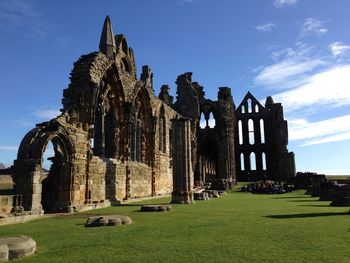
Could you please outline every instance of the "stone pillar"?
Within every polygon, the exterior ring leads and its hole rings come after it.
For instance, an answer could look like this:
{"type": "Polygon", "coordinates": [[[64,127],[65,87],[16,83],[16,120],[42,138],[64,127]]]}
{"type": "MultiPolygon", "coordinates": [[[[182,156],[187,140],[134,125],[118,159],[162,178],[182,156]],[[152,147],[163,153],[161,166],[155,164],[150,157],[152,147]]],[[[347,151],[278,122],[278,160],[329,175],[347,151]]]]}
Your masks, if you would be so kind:
{"type": "Polygon", "coordinates": [[[31,177],[30,186],[32,198],[31,206],[31,210],[30,208],[32,214],[43,214],[42,205],[41,206],[42,189],[42,185],[40,181],[41,177],[41,166],[37,164],[35,172],[34,170],[33,172],[33,176],[31,177]]]}
{"type": "Polygon", "coordinates": [[[183,118],[178,119],[174,119],[172,122],[173,136],[173,146],[174,144],[173,153],[173,187],[172,198],[171,203],[184,203],[188,204],[190,203],[194,203],[193,192],[193,176],[191,146],[191,135],[190,120],[183,118]]]}

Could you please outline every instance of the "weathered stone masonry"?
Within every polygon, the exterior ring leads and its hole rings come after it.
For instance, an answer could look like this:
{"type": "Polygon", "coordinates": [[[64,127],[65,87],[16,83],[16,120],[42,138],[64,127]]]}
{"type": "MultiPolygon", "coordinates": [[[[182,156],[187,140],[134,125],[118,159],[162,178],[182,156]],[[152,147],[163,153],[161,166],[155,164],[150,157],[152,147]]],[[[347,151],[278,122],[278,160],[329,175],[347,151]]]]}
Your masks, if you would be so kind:
{"type": "MultiPolygon", "coordinates": [[[[74,65],[70,78],[70,83],[63,93],[61,115],[47,122],[39,124],[23,138],[18,154],[11,171],[15,184],[15,192],[23,198],[22,205],[25,211],[35,214],[46,212],[69,211],[77,211],[96,204],[108,204],[132,198],[154,196],[172,193],[172,203],[191,203],[193,199],[193,183],[210,183],[214,189],[225,189],[232,186],[236,179],[237,156],[247,150],[237,145],[237,114],[239,120],[244,119],[235,108],[230,88],[224,87],[219,89],[217,102],[206,99],[203,89],[197,82],[192,82],[192,73],[184,73],[177,78],[177,95],[175,103],[169,93],[169,85],[163,85],[158,98],[154,93],[152,70],[147,66],[143,66],[140,79],[137,78],[136,65],[133,51],[128,45],[124,35],[114,35],[108,16],[104,24],[100,40],[99,51],[82,56],[74,65]],[[43,173],[42,160],[44,152],[49,141],[54,145],[55,155],[51,160],[52,164],[48,174],[43,173]],[[199,123],[202,115],[208,123],[210,113],[214,116],[216,126],[201,128],[199,123]]],[[[276,140],[266,151],[268,163],[277,160],[276,165],[266,170],[274,176],[284,169],[289,176],[295,172],[284,164],[294,166],[294,161],[286,149],[286,137],[278,137],[281,131],[285,131],[287,127],[281,116],[276,119],[270,118],[266,119],[271,131],[265,142],[276,140]],[[277,148],[278,155],[273,155],[277,148]]],[[[282,113],[278,104],[271,103],[265,107],[267,111],[282,113]]]]}

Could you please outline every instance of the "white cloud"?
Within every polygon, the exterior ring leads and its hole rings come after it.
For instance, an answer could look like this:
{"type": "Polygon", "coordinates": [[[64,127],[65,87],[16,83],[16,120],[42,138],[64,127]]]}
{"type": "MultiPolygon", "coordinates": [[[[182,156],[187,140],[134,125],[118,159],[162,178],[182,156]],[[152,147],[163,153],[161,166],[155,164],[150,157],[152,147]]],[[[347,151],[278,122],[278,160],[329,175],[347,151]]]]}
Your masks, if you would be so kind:
{"type": "Polygon", "coordinates": [[[310,139],[318,139],[327,137],[331,135],[337,135],[346,133],[350,133],[350,115],[346,115],[337,117],[325,120],[314,122],[309,122],[305,119],[296,119],[289,121],[289,139],[292,141],[310,139]]]}
{"type": "Polygon", "coordinates": [[[280,89],[285,88],[289,88],[298,84],[305,82],[304,77],[300,76],[312,71],[316,68],[322,65],[326,65],[326,62],[320,59],[307,60],[305,59],[296,59],[288,59],[269,66],[264,67],[254,79],[255,85],[261,86],[265,86],[267,88],[278,88],[280,89]]]}
{"type": "Polygon", "coordinates": [[[299,1],[297,0],[275,0],[274,3],[275,7],[281,7],[289,5],[293,5],[297,3],[299,1]]]}
{"type": "Polygon", "coordinates": [[[329,47],[333,56],[336,57],[343,56],[341,55],[348,54],[350,50],[350,45],[346,45],[340,42],[334,42],[330,44],[329,47]]]}
{"type": "Polygon", "coordinates": [[[47,120],[52,119],[60,115],[62,113],[59,110],[55,109],[49,109],[45,110],[39,110],[33,113],[35,114],[32,114],[39,118],[47,120]]]}
{"type": "Polygon", "coordinates": [[[296,119],[289,121],[289,141],[296,141],[305,140],[300,146],[308,146],[312,145],[323,144],[332,142],[350,140],[350,115],[346,115],[338,117],[315,122],[309,122],[305,119],[296,119]]]}
{"type": "Polygon", "coordinates": [[[0,151],[18,151],[18,147],[16,146],[10,146],[0,145],[0,151]]]}
{"type": "Polygon", "coordinates": [[[268,24],[259,25],[255,26],[255,28],[257,31],[264,32],[268,32],[272,30],[272,29],[276,27],[277,26],[273,23],[266,23],[268,24]]]}
{"type": "Polygon", "coordinates": [[[323,57],[313,55],[314,47],[308,45],[301,42],[297,42],[294,48],[284,48],[280,50],[276,50],[272,52],[272,59],[276,62],[270,65],[257,68],[252,72],[257,73],[254,79],[254,86],[262,86],[267,89],[288,89],[297,87],[307,82],[309,75],[329,64],[323,57]]]}
{"type": "Polygon", "coordinates": [[[321,21],[313,18],[306,18],[303,25],[302,32],[304,34],[310,34],[315,33],[319,35],[320,35],[324,34],[328,32],[328,30],[325,26],[324,28],[324,22],[321,21]]]}
{"type": "Polygon", "coordinates": [[[327,64],[322,58],[311,56],[312,47],[299,42],[298,41],[295,48],[286,48],[272,52],[272,58],[275,62],[274,64],[256,69],[254,73],[259,72],[254,79],[254,84],[257,86],[263,86],[268,89],[286,89],[298,86],[304,84],[307,78],[307,73],[311,73],[316,69],[327,64]]]}
{"type": "Polygon", "coordinates": [[[292,112],[298,110],[305,110],[305,108],[317,108],[318,111],[322,106],[326,106],[329,109],[343,106],[350,105],[350,94],[349,90],[350,76],[350,65],[344,65],[340,66],[336,66],[311,76],[306,79],[306,83],[294,89],[277,94],[273,96],[276,101],[282,102],[287,112],[292,112]]]}
{"type": "Polygon", "coordinates": [[[350,131],[348,132],[347,132],[330,136],[323,138],[313,140],[306,143],[300,146],[308,146],[312,145],[323,144],[333,142],[341,141],[350,140],[350,131]]]}

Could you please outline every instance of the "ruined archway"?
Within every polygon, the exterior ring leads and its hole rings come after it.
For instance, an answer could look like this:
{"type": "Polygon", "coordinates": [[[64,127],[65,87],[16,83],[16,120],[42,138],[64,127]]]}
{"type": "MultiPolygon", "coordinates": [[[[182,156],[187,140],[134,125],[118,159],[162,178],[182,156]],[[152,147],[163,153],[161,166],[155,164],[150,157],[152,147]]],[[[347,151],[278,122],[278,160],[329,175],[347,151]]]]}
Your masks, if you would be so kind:
{"type": "Polygon", "coordinates": [[[66,129],[55,119],[39,125],[28,133],[24,138],[21,143],[18,154],[17,159],[14,164],[14,180],[16,184],[16,193],[23,195],[23,206],[25,210],[35,214],[54,212],[64,212],[69,211],[72,204],[72,188],[73,176],[72,165],[74,156],[75,148],[70,138],[66,129]],[[43,155],[49,142],[53,143],[55,155],[51,160],[52,164],[47,174],[43,170],[43,155]]]}
{"type": "Polygon", "coordinates": [[[70,159],[67,148],[64,142],[60,138],[60,137],[56,135],[48,141],[48,145],[51,142],[53,146],[53,151],[54,155],[49,158],[51,164],[46,174],[45,169],[43,165],[44,161],[44,151],[43,154],[41,166],[42,168],[42,174],[40,182],[42,186],[41,203],[44,213],[58,212],[62,212],[67,210],[67,208],[70,204],[71,172],[71,164],[70,159]]]}

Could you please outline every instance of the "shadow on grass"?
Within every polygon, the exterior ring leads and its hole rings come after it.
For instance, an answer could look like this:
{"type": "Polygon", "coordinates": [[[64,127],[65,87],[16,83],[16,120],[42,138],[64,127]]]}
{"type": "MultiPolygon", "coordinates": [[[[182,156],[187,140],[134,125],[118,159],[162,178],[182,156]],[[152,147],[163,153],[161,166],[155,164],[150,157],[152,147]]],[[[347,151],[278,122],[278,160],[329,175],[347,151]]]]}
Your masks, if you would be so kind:
{"type": "Polygon", "coordinates": [[[307,199],[303,199],[305,200],[290,200],[290,202],[318,202],[318,200],[316,199],[311,199],[313,200],[307,199]]]}
{"type": "Polygon", "coordinates": [[[276,219],[282,219],[301,218],[310,218],[317,217],[334,216],[338,216],[349,215],[349,214],[348,210],[347,212],[337,212],[331,213],[333,212],[318,213],[314,213],[296,214],[278,215],[270,215],[264,216],[264,217],[276,219]]]}
{"type": "Polygon", "coordinates": [[[112,205],[115,207],[126,207],[130,206],[131,207],[136,206],[151,205],[172,205],[168,202],[169,203],[164,202],[162,203],[156,203],[152,204],[154,203],[150,204],[149,203],[147,204],[122,204],[112,205]]]}
{"type": "Polygon", "coordinates": [[[330,207],[330,204],[326,204],[322,205],[300,205],[298,206],[311,207],[330,207]]]}
{"type": "Polygon", "coordinates": [[[302,198],[306,199],[304,198],[310,198],[307,196],[304,195],[300,196],[289,196],[275,197],[271,199],[298,199],[302,198]]]}

